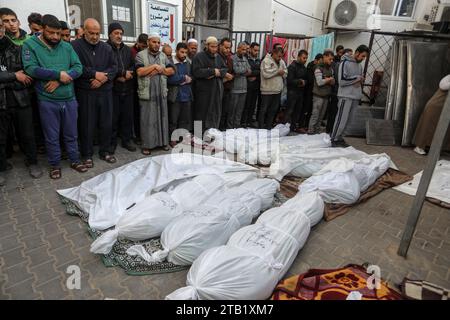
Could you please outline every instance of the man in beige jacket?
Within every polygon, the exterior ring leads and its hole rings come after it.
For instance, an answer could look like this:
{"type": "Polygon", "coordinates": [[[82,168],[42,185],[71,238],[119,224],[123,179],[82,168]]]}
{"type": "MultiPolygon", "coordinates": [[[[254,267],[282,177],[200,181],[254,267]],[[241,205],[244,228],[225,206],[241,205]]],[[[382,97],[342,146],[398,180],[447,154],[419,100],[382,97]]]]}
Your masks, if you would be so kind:
{"type": "Polygon", "coordinates": [[[286,64],[282,59],[284,55],[284,50],[280,47],[276,47],[271,55],[266,56],[261,65],[261,92],[262,98],[261,109],[258,116],[259,128],[271,130],[280,105],[281,99],[281,95],[284,85],[284,80],[287,76],[287,68],[286,64]]]}

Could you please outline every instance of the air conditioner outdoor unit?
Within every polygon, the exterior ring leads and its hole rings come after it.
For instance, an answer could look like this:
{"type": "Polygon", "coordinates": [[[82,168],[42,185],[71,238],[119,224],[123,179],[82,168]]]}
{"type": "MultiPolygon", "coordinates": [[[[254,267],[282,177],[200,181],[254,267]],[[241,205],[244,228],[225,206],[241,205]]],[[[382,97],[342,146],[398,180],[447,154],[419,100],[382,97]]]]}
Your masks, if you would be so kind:
{"type": "Polygon", "coordinates": [[[379,28],[379,22],[377,26],[374,14],[378,13],[375,5],[377,0],[332,0],[330,4],[327,23],[326,27],[338,29],[359,30],[370,30],[379,28]]]}
{"type": "Polygon", "coordinates": [[[450,1],[443,1],[441,0],[440,4],[437,5],[432,8],[432,11],[430,15],[429,22],[431,23],[446,22],[450,22],[450,1]]]}

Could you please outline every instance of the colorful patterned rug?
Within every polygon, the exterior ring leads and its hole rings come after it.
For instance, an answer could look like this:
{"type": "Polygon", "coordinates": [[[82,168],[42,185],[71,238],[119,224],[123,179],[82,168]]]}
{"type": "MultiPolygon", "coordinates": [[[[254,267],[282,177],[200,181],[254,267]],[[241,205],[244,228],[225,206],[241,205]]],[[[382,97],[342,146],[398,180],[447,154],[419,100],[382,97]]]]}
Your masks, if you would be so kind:
{"type": "MultiPolygon", "coordinates": [[[[147,250],[147,251],[152,253],[163,249],[159,239],[153,239],[142,242],[135,242],[123,239],[119,239],[115,244],[109,254],[101,256],[103,262],[106,267],[114,267],[118,266],[124,269],[127,275],[138,276],[176,272],[187,269],[187,267],[175,265],[169,262],[165,262],[157,264],[150,264],[139,257],[133,257],[127,254],[126,252],[128,248],[136,244],[142,244],[147,250]]],[[[65,206],[67,214],[80,217],[84,222],[88,223],[89,215],[78,208],[73,202],[66,198],[60,196],[61,202],[65,206]]],[[[94,230],[88,227],[88,232],[94,240],[101,236],[104,232],[94,230]]]]}
{"type": "Polygon", "coordinates": [[[387,283],[381,280],[378,286],[369,278],[373,276],[365,271],[367,270],[362,266],[356,265],[349,265],[343,268],[330,270],[311,269],[307,273],[289,278],[281,281],[275,289],[273,294],[270,300],[346,300],[350,293],[358,292],[362,300],[403,300],[402,295],[394,290],[388,287],[387,283]],[[368,283],[374,285],[369,288],[368,283]]]}

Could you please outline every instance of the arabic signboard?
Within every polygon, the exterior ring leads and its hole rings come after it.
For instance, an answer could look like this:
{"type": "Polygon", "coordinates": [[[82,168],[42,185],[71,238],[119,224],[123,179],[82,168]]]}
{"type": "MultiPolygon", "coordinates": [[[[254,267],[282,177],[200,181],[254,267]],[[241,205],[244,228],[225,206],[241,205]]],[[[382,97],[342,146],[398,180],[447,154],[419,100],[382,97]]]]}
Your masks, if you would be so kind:
{"type": "Polygon", "coordinates": [[[177,25],[178,17],[177,10],[176,6],[175,6],[157,1],[148,1],[148,9],[147,11],[149,16],[148,25],[149,31],[148,29],[149,34],[154,33],[158,33],[161,37],[161,45],[167,44],[171,45],[174,50],[176,49],[177,41],[177,25]]]}

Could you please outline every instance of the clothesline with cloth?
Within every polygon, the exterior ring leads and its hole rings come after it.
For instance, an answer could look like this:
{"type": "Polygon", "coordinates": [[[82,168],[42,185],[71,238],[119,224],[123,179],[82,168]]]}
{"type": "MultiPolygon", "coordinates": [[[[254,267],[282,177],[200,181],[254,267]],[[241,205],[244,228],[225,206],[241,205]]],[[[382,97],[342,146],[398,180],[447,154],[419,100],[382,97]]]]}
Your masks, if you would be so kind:
{"type": "MultiPolygon", "coordinates": [[[[309,39],[292,39],[280,37],[273,37],[272,42],[272,46],[275,44],[281,44],[285,51],[285,56],[284,58],[288,65],[297,59],[298,53],[301,50],[305,50],[309,52],[308,63],[313,60],[316,55],[320,53],[323,53],[326,49],[330,49],[334,48],[334,33],[327,33],[329,34],[322,35],[309,39]]],[[[270,41],[266,41],[266,49],[268,53],[273,49],[269,47],[270,41]]]]}

